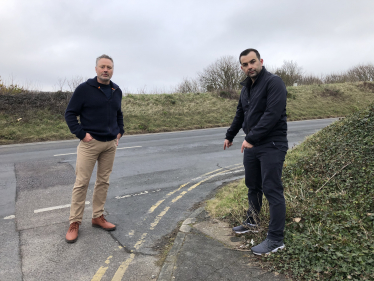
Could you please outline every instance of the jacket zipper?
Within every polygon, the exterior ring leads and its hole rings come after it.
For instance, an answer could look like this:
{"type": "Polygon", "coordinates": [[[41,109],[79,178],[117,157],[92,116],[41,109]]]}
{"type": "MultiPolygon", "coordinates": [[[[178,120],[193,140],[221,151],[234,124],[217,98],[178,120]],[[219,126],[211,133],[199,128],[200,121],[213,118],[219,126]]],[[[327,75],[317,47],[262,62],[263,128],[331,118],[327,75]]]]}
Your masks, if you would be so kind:
{"type": "MultiPolygon", "coordinates": [[[[109,107],[108,109],[109,105],[110,107],[109,102],[107,103],[107,115],[108,123],[107,122],[108,133],[110,130],[110,120],[109,107]]],[[[119,88],[110,88],[112,89],[111,96],[108,101],[112,100],[113,96],[113,93],[119,88]]],[[[100,87],[99,85],[98,89],[106,96],[104,92],[100,87]]]]}

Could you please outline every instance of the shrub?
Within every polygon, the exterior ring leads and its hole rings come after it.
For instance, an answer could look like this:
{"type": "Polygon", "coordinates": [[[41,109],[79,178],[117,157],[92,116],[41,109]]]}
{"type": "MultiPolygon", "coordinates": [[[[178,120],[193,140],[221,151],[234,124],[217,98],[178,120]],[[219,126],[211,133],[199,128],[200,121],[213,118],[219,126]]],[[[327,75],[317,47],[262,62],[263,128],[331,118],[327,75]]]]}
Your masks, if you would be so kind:
{"type": "Polygon", "coordinates": [[[198,80],[186,78],[184,78],[182,82],[178,85],[177,86],[174,91],[176,93],[198,93],[203,91],[203,90],[200,85],[198,80]]]}
{"type": "Polygon", "coordinates": [[[275,263],[277,268],[285,272],[291,270],[297,279],[315,280],[319,279],[334,280],[350,279],[355,280],[368,280],[374,278],[374,274],[372,270],[374,263],[374,205],[373,201],[374,195],[373,182],[374,168],[374,144],[373,140],[374,124],[374,105],[370,105],[367,109],[356,112],[350,116],[325,128],[310,138],[288,155],[288,163],[284,170],[283,175],[288,212],[286,232],[286,243],[290,246],[287,250],[271,257],[275,263]]]}
{"type": "Polygon", "coordinates": [[[370,64],[366,64],[368,65],[359,65],[354,67],[349,70],[348,70],[347,74],[353,82],[360,81],[374,81],[374,65],[370,64]]]}
{"type": "Polygon", "coordinates": [[[64,113],[72,95],[72,93],[68,92],[52,92],[54,93],[46,92],[23,92],[16,94],[4,94],[0,95],[0,111],[16,113],[20,113],[31,110],[38,109],[47,109],[60,115],[64,115],[64,113]]]}
{"type": "Polygon", "coordinates": [[[302,79],[303,72],[301,67],[298,66],[296,62],[295,62],[291,61],[284,61],[282,66],[279,68],[275,69],[274,74],[275,74],[282,78],[282,79],[286,86],[293,86],[294,83],[296,83],[302,79]]]}
{"type": "Polygon", "coordinates": [[[305,75],[300,78],[297,83],[299,84],[297,85],[306,85],[319,84],[323,84],[323,79],[316,76],[309,74],[311,75],[305,75]]]}
{"type": "Polygon", "coordinates": [[[201,87],[206,91],[210,92],[220,90],[238,90],[243,87],[239,83],[246,78],[238,62],[234,57],[230,56],[226,56],[217,60],[217,61],[206,68],[200,73],[198,74],[201,87]]]}

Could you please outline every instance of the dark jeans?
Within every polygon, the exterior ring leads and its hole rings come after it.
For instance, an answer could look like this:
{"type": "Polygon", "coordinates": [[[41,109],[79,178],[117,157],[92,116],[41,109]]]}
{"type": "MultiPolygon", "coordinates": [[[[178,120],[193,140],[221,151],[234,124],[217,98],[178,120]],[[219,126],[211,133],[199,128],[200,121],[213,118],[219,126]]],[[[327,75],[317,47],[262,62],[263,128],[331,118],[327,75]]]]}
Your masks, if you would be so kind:
{"type": "Polygon", "coordinates": [[[244,150],[244,157],[243,161],[245,169],[245,183],[248,188],[248,197],[249,205],[247,222],[252,223],[259,223],[258,215],[261,210],[262,204],[263,193],[269,202],[270,212],[270,220],[268,233],[267,237],[271,240],[278,241],[283,240],[283,234],[285,223],[285,215],[286,209],[281,178],[283,165],[288,147],[288,142],[271,142],[269,143],[244,150]]]}

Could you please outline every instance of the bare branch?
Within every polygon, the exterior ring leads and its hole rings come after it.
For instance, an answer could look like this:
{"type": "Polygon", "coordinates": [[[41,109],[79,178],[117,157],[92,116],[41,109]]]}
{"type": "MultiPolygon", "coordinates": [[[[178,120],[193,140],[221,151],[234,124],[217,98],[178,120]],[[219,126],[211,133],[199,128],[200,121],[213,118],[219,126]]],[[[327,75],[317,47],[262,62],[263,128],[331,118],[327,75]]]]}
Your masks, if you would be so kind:
{"type": "Polygon", "coordinates": [[[203,92],[203,90],[200,85],[198,80],[186,78],[184,78],[182,82],[175,88],[174,92],[179,93],[196,93],[203,92]]]}
{"type": "Polygon", "coordinates": [[[86,80],[81,76],[77,76],[75,77],[70,78],[72,79],[67,80],[67,82],[70,92],[74,92],[77,87],[86,80]]]}
{"type": "Polygon", "coordinates": [[[63,89],[66,82],[66,76],[65,78],[61,79],[63,78],[59,78],[57,81],[57,86],[56,84],[57,88],[57,91],[63,92],[63,89]]]}
{"type": "Polygon", "coordinates": [[[241,88],[240,82],[244,80],[245,76],[243,72],[240,68],[238,61],[234,57],[230,56],[226,56],[217,60],[217,61],[206,68],[200,73],[198,74],[201,87],[206,91],[210,92],[220,90],[237,90],[241,88]]]}
{"type": "Polygon", "coordinates": [[[275,74],[282,78],[282,79],[286,86],[291,86],[295,83],[301,81],[303,76],[303,72],[302,67],[299,67],[296,62],[292,61],[284,61],[282,66],[281,67],[276,69],[274,73],[275,74]]]}

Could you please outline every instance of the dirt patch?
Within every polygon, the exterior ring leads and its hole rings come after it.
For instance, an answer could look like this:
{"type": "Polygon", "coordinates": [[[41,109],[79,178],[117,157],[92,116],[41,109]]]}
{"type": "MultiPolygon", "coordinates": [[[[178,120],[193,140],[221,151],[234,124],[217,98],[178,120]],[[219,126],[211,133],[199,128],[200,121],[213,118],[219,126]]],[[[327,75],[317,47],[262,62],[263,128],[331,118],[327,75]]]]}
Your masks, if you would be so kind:
{"type": "Polygon", "coordinates": [[[205,200],[203,201],[201,201],[194,204],[189,210],[191,212],[192,212],[203,206],[204,206],[205,202],[205,200]]]}
{"type": "Polygon", "coordinates": [[[328,98],[326,97],[337,98],[343,98],[344,96],[344,95],[341,91],[337,89],[332,89],[326,88],[318,95],[321,97],[328,98]]]}
{"type": "Polygon", "coordinates": [[[239,92],[235,90],[227,89],[229,90],[221,90],[216,92],[217,95],[222,98],[227,99],[235,100],[239,100],[240,96],[240,92],[239,92]]]}
{"type": "Polygon", "coordinates": [[[374,93],[374,83],[370,82],[364,82],[363,84],[359,84],[358,87],[359,89],[364,91],[368,91],[372,93],[374,93]]]}

